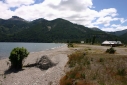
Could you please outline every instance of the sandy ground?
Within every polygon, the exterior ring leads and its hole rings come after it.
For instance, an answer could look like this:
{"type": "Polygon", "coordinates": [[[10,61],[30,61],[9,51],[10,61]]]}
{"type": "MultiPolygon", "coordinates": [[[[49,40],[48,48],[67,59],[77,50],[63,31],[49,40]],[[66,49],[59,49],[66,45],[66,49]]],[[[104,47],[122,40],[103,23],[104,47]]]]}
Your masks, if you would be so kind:
{"type": "Polygon", "coordinates": [[[53,49],[48,50],[46,51],[36,52],[30,53],[28,57],[25,60],[24,65],[31,64],[35,63],[37,59],[44,55],[46,55],[53,61],[51,62],[57,63],[57,65],[52,67],[47,70],[43,70],[43,71],[38,68],[34,67],[26,67],[28,68],[24,67],[23,69],[25,69],[16,73],[12,72],[5,74],[4,75],[5,71],[9,68],[9,65],[7,65],[8,59],[4,59],[0,60],[0,85],[59,85],[59,81],[62,76],[65,75],[64,71],[64,67],[66,64],[68,60],[68,59],[67,55],[73,52],[71,51],[73,50],[68,49],[66,45],[65,46],[53,49]]]}

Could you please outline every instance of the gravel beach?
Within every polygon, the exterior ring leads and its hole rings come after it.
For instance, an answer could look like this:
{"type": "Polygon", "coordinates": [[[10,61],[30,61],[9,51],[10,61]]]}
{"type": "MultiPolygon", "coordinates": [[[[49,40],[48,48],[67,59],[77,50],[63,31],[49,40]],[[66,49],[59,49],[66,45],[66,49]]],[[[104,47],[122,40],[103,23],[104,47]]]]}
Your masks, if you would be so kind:
{"type": "Polygon", "coordinates": [[[8,59],[4,59],[0,60],[0,85],[59,85],[59,81],[62,76],[65,75],[64,71],[64,67],[66,64],[68,60],[67,54],[68,55],[72,53],[72,49],[71,51],[67,46],[68,45],[64,45],[64,46],[48,50],[45,51],[35,52],[30,53],[26,59],[25,58],[24,66],[29,64],[33,64],[35,63],[37,59],[41,58],[41,56],[46,55],[48,56],[50,60],[54,63],[56,63],[56,65],[52,67],[47,70],[40,70],[39,68],[35,67],[24,67],[23,70],[15,73],[14,72],[6,73],[5,75],[5,71],[8,70],[9,66],[10,65],[6,65],[8,64],[6,63],[10,61],[8,59]]]}

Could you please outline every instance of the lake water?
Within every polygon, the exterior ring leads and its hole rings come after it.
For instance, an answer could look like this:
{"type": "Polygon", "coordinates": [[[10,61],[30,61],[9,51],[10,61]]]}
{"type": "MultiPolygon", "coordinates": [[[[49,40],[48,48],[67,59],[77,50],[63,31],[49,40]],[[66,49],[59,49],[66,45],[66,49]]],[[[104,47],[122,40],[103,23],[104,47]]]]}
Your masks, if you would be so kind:
{"type": "Polygon", "coordinates": [[[64,45],[65,44],[55,43],[10,43],[0,42],[0,60],[1,58],[5,58],[9,57],[10,53],[11,52],[13,48],[18,47],[22,47],[26,48],[29,52],[36,52],[45,50],[57,47],[64,45]]]}

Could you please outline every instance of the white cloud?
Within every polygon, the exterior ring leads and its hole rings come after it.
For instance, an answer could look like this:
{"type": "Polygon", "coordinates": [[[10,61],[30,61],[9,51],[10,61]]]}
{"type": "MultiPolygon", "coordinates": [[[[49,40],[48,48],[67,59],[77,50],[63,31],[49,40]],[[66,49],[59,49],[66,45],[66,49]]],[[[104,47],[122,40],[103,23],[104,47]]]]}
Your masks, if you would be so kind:
{"type": "Polygon", "coordinates": [[[105,16],[107,17],[102,17],[98,18],[94,24],[96,25],[103,24],[104,24],[105,28],[107,26],[110,26],[110,22],[112,21],[116,21],[120,19],[118,18],[114,18],[110,16],[105,16]]]}
{"type": "Polygon", "coordinates": [[[60,4],[61,0],[45,0],[43,3],[43,5],[55,5],[56,6],[60,4]]]}
{"type": "Polygon", "coordinates": [[[18,7],[22,5],[29,5],[34,3],[34,0],[5,0],[5,3],[7,3],[9,7],[18,7]]]}
{"type": "MultiPolygon", "coordinates": [[[[35,3],[35,0],[5,0],[5,2],[4,4],[1,0],[0,3],[0,17],[4,19],[7,19],[14,15],[17,16],[18,16],[27,20],[34,20],[40,18],[44,18],[48,20],[52,20],[56,18],[61,18],[66,19],[74,23],[82,24],[82,25],[90,27],[99,27],[99,25],[104,25],[105,27],[101,29],[105,30],[109,29],[114,30],[112,29],[116,30],[123,29],[121,28],[116,28],[115,25],[113,25],[110,23],[114,21],[118,21],[122,22],[119,24],[125,23],[127,20],[127,19],[121,18],[118,17],[117,9],[113,8],[103,9],[99,11],[92,9],[90,8],[94,8],[92,1],[93,0],[80,0],[82,1],[76,0],[45,0],[41,3],[37,4],[32,4],[35,3]],[[18,7],[15,11],[11,11],[10,8],[11,7],[18,7]],[[110,28],[105,28],[108,27],[110,28]]],[[[122,27],[125,28],[126,28],[126,26],[122,27]]]]}
{"type": "Polygon", "coordinates": [[[113,25],[110,26],[112,27],[106,28],[106,27],[101,29],[101,30],[110,32],[113,31],[111,32],[115,31],[118,31],[127,29],[127,26],[125,26],[113,24],[113,25]]]}
{"type": "Polygon", "coordinates": [[[108,28],[102,28],[101,30],[103,31],[112,32],[116,30],[115,28],[110,27],[108,28]]]}
{"type": "Polygon", "coordinates": [[[127,29],[127,26],[120,26],[116,27],[116,30],[118,31],[127,29]]]}
{"type": "Polygon", "coordinates": [[[122,24],[126,22],[127,22],[127,18],[126,20],[123,18],[120,19],[120,20],[122,24]]]}
{"type": "Polygon", "coordinates": [[[117,12],[118,11],[114,8],[110,8],[108,9],[104,9],[99,12],[98,16],[101,17],[110,16],[114,17],[118,15],[117,12]]]}
{"type": "Polygon", "coordinates": [[[120,25],[112,24],[111,27],[118,27],[122,25],[120,25]]]}
{"type": "Polygon", "coordinates": [[[67,1],[63,0],[46,0],[42,3],[29,6],[22,6],[15,11],[15,15],[21,16],[21,17],[26,19],[29,20],[33,20],[40,17],[43,18],[50,20],[57,18],[63,18],[71,21],[76,23],[77,21],[78,20],[84,22],[82,21],[87,21],[89,19],[90,22],[92,18],[93,19],[94,17],[89,16],[95,13],[92,12],[96,12],[94,10],[90,10],[89,7],[92,7],[92,1],[90,0],[86,1],[88,0],[81,1],[77,0],[65,0],[67,1]],[[82,10],[80,13],[79,10],[82,10]]]}
{"type": "MultiPolygon", "coordinates": [[[[57,3],[59,4],[55,5],[51,3],[49,5],[50,7],[55,9],[62,10],[68,10],[66,9],[76,11],[80,11],[84,10],[88,8],[91,8],[92,6],[93,5],[91,0],[81,0],[83,1],[75,0],[57,0],[57,3]]],[[[47,0],[50,2],[51,2],[51,0],[47,0]]],[[[47,1],[46,0],[46,2],[47,2],[47,1]]],[[[53,1],[52,0],[52,2],[53,2],[53,1]]]]}
{"type": "Polygon", "coordinates": [[[6,19],[10,18],[13,14],[13,11],[9,10],[9,8],[7,4],[4,4],[1,0],[0,3],[0,17],[6,19]]]}

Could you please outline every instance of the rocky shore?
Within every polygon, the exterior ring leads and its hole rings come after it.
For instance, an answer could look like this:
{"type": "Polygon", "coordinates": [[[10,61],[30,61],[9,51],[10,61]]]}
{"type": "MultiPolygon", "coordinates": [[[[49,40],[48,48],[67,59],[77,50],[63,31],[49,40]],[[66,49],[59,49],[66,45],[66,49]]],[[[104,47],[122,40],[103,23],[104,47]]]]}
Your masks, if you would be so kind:
{"type": "Polygon", "coordinates": [[[30,53],[28,57],[26,58],[24,62],[24,66],[26,66],[36,63],[36,61],[42,57],[42,56],[46,55],[52,62],[56,64],[57,65],[51,66],[53,67],[46,69],[48,70],[42,70],[38,68],[33,66],[34,67],[23,67],[23,70],[16,72],[7,71],[9,67],[10,64],[8,59],[4,59],[0,60],[0,85],[59,85],[59,81],[62,76],[65,75],[64,71],[64,67],[66,64],[68,60],[68,59],[67,55],[73,52],[65,45],[64,46],[57,48],[44,51],[38,52],[34,52],[30,53]]]}

